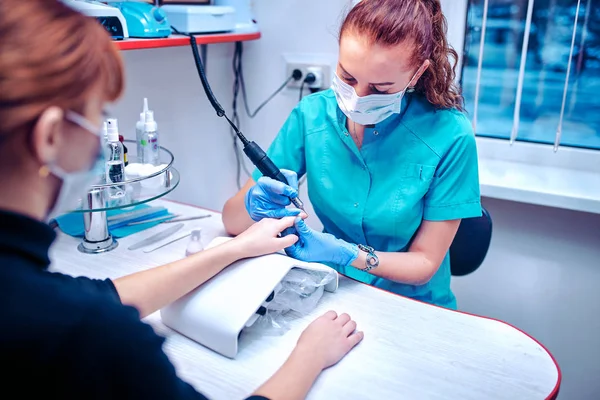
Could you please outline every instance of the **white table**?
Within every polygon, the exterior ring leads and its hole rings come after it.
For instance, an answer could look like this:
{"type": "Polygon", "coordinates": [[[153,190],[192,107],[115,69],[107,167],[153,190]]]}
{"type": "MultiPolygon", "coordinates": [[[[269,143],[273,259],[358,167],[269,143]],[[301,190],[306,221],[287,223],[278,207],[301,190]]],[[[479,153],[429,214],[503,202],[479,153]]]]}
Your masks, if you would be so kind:
{"type": "MultiPolygon", "coordinates": [[[[342,277],[338,292],[326,293],[313,314],[294,321],[291,330],[282,336],[242,336],[239,353],[235,360],[228,359],[167,328],[162,323],[158,312],[144,319],[160,334],[167,338],[164,350],[177,368],[179,376],[212,399],[236,399],[249,394],[269,377],[286,359],[302,331],[312,319],[330,309],[349,313],[365,333],[364,341],[336,366],[325,371],[311,390],[309,399],[533,399],[556,398],[560,383],[560,371],[549,352],[526,334],[502,322],[435,307],[395,295],[342,277]]],[[[148,254],[141,250],[129,251],[126,247],[166,227],[160,226],[120,240],[119,248],[105,254],[89,255],[80,253],[75,249],[80,240],[61,234],[51,250],[52,270],[76,276],[84,275],[94,278],[114,278],[176,260],[184,256],[187,238],[148,254]]],[[[205,245],[214,237],[225,235],[220,214],[169,201],[156,201],[178,214],[188,215],[213,214],[211,218],[186,222],[185,230],[202,227],[205,245]]]]}

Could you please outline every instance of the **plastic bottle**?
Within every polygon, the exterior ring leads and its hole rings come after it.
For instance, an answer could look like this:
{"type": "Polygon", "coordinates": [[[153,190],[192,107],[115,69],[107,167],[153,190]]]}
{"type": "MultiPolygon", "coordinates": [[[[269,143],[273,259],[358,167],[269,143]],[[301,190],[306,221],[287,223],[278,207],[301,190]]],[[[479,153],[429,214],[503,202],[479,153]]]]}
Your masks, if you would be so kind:
{"type": "Polygon", "coordinates": [[[104,121],[103,124],[103,145],[107,145],[106,144],[108,141],[108,126],[107,121],[104,121]]]}
{"type": "Polygon", "coordinates": [[[186,251],[186,257],[204,250],[204,247],[202,243],[201,236],[201,229],[197,229],[192,231],[190,240],[187,246],[186,251]]]}
{"type": "Polygon", "coordinates": [[[145,163],[144,156],[145,151],[144,149],[147,143],[144,137],[143,138],[144,130],[145,116],[148,111],[148,102],[147,98],[144,98],[143,106],[143,110],[140,114],[140,118],[136,124],[136,139],[137,161],[142,164],[145,163]]]}
{"type": "Polygon", "coordinates": [[[143,156],[143,163],[156,166],[160,165],[159,142],[159,137],[157,129],[157,124],[154,118],[153,111],[149,110],[145,114],[144,130],[142,142],[146,142],[146,146],[143,146],[144,151],[143,156]]]}
{"type": "Polygon", "coordinates": [[[127,167],[129,163],[128,160],[128,150],[124,142],[124,138],[123,135],[119,135],[119,141],[122,145],[124,150],[123,154],[124,166],[127,167]]]}
{"type": "MultiPolygon", "coordinates": [[[[107,119],[107,130],[108,134],[106,148],[106,169],[105,171],[106,183],[117,183],[125,181],[124,150],[123,145],[119,142],[118,124],[116,119],[107,119]]],[[[113,198],[121,197],[125,195],[125,190],[123,186],[113,186],[109,188],[109,196],[113,198]]]]}
{"type": "MultiPolygon", "coordinates": [[[[97,164],[94,173],[99,180],[98,184],[102,184],[106,183],[106,176],[105,167],[100,163],[97,164]]],[[[106,147],[108,140],[108,126],[106,121],[103,121],[103,129],[102,150],[105,160],[106,158],[106,147]]]]}

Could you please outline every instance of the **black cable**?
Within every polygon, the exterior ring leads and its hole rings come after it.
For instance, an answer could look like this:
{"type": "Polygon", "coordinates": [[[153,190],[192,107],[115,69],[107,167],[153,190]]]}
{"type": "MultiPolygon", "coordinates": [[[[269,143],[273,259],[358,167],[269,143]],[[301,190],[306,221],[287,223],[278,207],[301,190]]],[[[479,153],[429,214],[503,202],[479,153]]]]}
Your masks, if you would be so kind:
{"type": "MultiPolygon", "coordinates": [[[[239,117],[237,113],[237,104],[236,106],[237,95],[234,95],[234,108],[231,120],[227,117],[224,110],[215,97],[209,85],[205,80],[205,73],[201,57],[198,50],[198,46],[195,37],[190,34],[178,31],[175,27],[171,26],[171,28],[174,33],[189,37],[193,55],[199,76],[204,89],[211,104],[219,117],[224,117],[230,125],[230,131],[233,141],[234,153],[236,157],[236,173],[237,177],[236,181],[239,190],[241,187],[240,179],[242,166],[249,176],[250,174],[243,162],[243,158],[238,147],[237,138],[241,140],[245,147],[249,142],[243,135],[237,127],[239,124],[239,117]]],[[[233,88],[235,92],[238,88],[233,88]]],[[[234,62],[236,57],[234,53],[234,62]]],[[[239,83],[235,84],[239,86],[239,83]]]]}
{"type": "MultiPolygon", "coordinates": [[[[234,73],[233,98],[232,105],[232,118],[238,127],[240,123],[237,106],[238,94],[241,87],[241,81],[239,72],[239,68],[241,64],[242,50],[241,42],[236,42],[232,65],[234,73]]],[[[244,161],[244,158],[238,145],[236,138],[236,133],[231,129],[230,131],[232,136],[234,152],[236,157],[236,182],[239,190],[241,187],[241,174],[242,168],[249,177],[251,173],[248,169],[244,161]]]]}
{"type": "Polygon", "coordinates": [[[288,85],[289,82],[293,80],[297,80],[301,79],[302,75],[301,70],[294,70],[291,76],[288,77],[267,99],[260,104],[254,112],[250,111],[245,84],[243,72],[243,46],[242,42],[236,42],[236,50],[238,50],[238,44],[239,46],[239,57],[237,61],[238,65],[234,67],[234,71],[239,77],[245,110],[247,115],[251,118],[254,118],[260,110],[288,85]]]}
{"type": "MultiPolygon", "coordinates": [[[[311,84],[315,82],[316,80],[316,76],[312,73],[309,72],[303,80],[301,86],[300,85],[299,101],[301,101],[303,97],[304,87],[305,83],[311,84]]],[[[312,92],[312,88],[310,88],[311,90],[312,92]]]]}
{"type": "Polygon", "coordinates": [[[249,142],[238,128],[227,116],[223,108],[216,99],[209,84],[208,84],[202,61],[198,49],[196,38],[191,34],[180,32],[175,28],[172,25],[171,28],[175,33],[190,37],[190,43],[197,70],[203,87],[206,94],[218,117],[224,117],[229,124],[231,126],[242,143],[246,146],[251,143],[249,142]]]}
{"type": "Polygon", "coordinates": [[[303,80],[301,86],[300,85],[299,97],[299,101],[301,101],[303,97],[304,86],[306,82],[306,80],[303,80]]]}
{"type": "MultiPolygon", "coordinates": [[[[236,42],[233,59],[234,82],[233,89],[233,100],[232,109],[233,107],[232,119],[237,126],[240,126],[239,114],[237,109],[239,93],[241,89],[245,111],[250,118],[254,118],[261,109],[267,104],[279,93],[284,89],[291,80],[300,80],[303,73],[299,70],[294,70],[291,76],[287,78],[283,84],[264,101],[260,105],[254,112],[250,111],[249,106],[243,73],[243,42],[236,42]]],[[[244,157],[240,154],[240,149],[235,139],[235,134],[232,133],[237,164],[236,175],[237,188],[241,188],[241,169],[250,177],[251,173],[247,168],[244,157]]]]}
{"type": "Polygon", "coordinates": [[[287,86],[290,81],[295,78],[291,75],[282,85],[267,98],[264,102],[260,104],[254,112],[250,112],[246,95],[245,87],[243,81],[242,77],[242,91],[244,102],[245,107],[247,115],[251,118],[254,118],[259,111],[271,100],[278,94],[287,86]]]}
{"type": "MultiPolygon", "coordinates": [[[[224,117],[235,132],[237,137],[243,144],[243,152],[251,161],[263,175],[279,181],[285,184],[289,183],[286,177],[270,158],[267,154],[256,142],[247,140],[233,121],[228,118],[225,112],[216,99],[211,89],[206,76],[198,50],[197,42],[193,35],[187,34],[190,38],[190,43],[198,72],[205,92],[218,117],[224,117]]],[[[297,208],[304,209],[303,202],[297,197],[289,197],[292,204],[297,208]]],[[[174,32],[178,32],[175,28],[174,32]]]]}

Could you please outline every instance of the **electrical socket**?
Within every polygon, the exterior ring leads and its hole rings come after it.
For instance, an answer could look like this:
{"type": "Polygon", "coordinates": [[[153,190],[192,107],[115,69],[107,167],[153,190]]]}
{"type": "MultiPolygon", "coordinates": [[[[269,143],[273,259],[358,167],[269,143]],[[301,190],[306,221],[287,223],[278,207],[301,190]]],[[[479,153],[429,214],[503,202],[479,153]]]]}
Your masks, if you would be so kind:
{"type": "Polygon", "coordinates": [[[297,69],[302,72],[302,76],[300,80],[291,80],[286,87],[291,88],[300,88],[301,85],[308,73],[313,73],[317,79],[311,84],[305,83],[304,88],[322,89],[326,89],[330,87],[331,83],[331,69],[329,64],[319,63],[308,63],[288,62],[286,65],[286,76],[291,76],[294,70],[297,69]]]}
{"type": "Polygon", "coordinates": [[[312,73],[315,77],[315,78],[314,82],[310,83],[309,84],[308,82],[304,85],[310,88],[314,88],[321,89],[323,86],[323,72],[322,67],[308,67],[307,70],[307,76],[312,73]]]}

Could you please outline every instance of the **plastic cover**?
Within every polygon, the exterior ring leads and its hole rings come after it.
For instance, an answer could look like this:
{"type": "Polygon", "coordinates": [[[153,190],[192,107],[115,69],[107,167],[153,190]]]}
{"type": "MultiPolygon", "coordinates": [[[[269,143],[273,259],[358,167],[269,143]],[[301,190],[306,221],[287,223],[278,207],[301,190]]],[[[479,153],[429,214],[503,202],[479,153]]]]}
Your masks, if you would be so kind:
{"type": "Polygon", "coordinates": [[[259,316],[251,320],[250,325],[245,327],[244,332],[266,335],[281,335],[289,330],[289,322],[301,315],[306,315],[315,309],[324,292],[325,285],[334,280],[336,276],[336,272],[332,270],[329,272],[292,268],[286,275],[270,297],[257,312],[259,316]]]}

